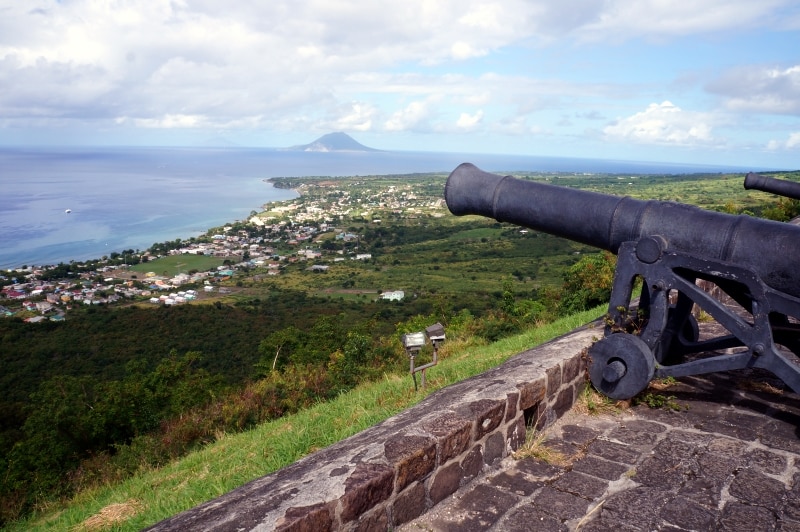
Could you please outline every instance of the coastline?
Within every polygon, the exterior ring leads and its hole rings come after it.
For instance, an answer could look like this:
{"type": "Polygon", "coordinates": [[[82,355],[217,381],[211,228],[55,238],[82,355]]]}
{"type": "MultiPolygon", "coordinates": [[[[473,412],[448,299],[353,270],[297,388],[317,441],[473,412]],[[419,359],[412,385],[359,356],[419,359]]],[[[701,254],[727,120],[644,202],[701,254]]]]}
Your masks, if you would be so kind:
{"type": "MultiPolygon", "coordinates": [[[[282,179],[289,179],[285,177],[272,177],[263,179],[263,181],[270,184],[274,188],[279,190],[283,190],[290,191],[296,195],[295,199],[300,198],[303,196],[302,190],[297,188],[278,186],[282,184],[279,180],[282,179]]],[[[289,201],[287,200],[271,200],[261,205],[263,211],[267,211],[266,206],[272,203],[275,203],[281,201],[289,201]]]]}
{"type": "MultiPolygon", "coordinates": [[[[185,240],[209,233],[211,229],[249,219],[249,213],[256,209],[249,210],[237,210],[241,217],[223,219],[221,214],[214,217],[215,222],[210,222],[194,221],[188,222],[177,215],[173,216],[173,227],[165,229],[161,226],[157,227],[153,236],[153,232],[145,231],[138,234],[130,233],[123,235],[119,242],[113,243],[113,235],[108,234],[102,239],[58,242],[24,250],[21,259],[11,257],[10,253],[6,258],[0,252],[0,272],[12,272],[24,270],[23,265],[29,269],[49,268],[61,264],[95,262],[114,253],[121,253],[126,250],[135,250],[142,253],[155,246],[176,240],[185,240]],[[53,259],[37,258],[56,255],[53,259]],[[95,249],[91,250],[80,251],[81,247],[95,249]],[[70,248],[74,248],[75,252],[70,252],[70,248]]],[[[281,196],[291,195],[291,197],[270,199],[258,206],[262,212],[266,210],[268,205],[301,197],[301,193],[296,189],[276,187],[270,178],[261,178],[257,182],[269,184],[272,189],[282,192],[281,196]]],[[[73,212],[63,215],[78,218],[81,214],[81,210],[71,209],[73,212]]],[[[66,236],[74,238],[77,233],[71,232],[66,236]]],[[[153,222],[163,218],[154,216],[153,222]]]]}
{"type": "Polygon", "coordinates": [[[290,179],[312,176],[336,177],[366,175],[399,175],[430,172],[448,172],[466,160],[485,170],[500,173],[519,171],[562,171],[612,173],[681,173],[735,170],[736,167],[517,155],[500,155],[433,152],[312,152],[251,148],[234,149],[95,147],[67,148],[0,148],[0,166],[3,170],[4,188],[0,204],[0,270],[15,269],[27,264],[46,265],[88,260],[129,249],[147,249],[156,244],[206,233],[209,228],[229,223],[271,203],[302,196],[302,189],[275,187],[283,177],[290,179]],[[276,191],[276,200],[263,193],[264,182],[276,191]],[[252,200],[266,195],[264,203],[253,205],[252,200]]]}

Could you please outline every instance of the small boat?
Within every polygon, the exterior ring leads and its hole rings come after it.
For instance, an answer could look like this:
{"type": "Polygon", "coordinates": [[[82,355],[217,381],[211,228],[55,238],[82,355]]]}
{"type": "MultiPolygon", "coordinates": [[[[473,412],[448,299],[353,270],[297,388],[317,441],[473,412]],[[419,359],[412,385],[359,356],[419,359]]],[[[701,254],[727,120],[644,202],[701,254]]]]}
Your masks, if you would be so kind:
{"type": "Polygon", "coordinates": [[[70,210],[69,208],[65,210],[66,211],[64,212],[68,214],[72,212],[71,209],[70,210]]]}

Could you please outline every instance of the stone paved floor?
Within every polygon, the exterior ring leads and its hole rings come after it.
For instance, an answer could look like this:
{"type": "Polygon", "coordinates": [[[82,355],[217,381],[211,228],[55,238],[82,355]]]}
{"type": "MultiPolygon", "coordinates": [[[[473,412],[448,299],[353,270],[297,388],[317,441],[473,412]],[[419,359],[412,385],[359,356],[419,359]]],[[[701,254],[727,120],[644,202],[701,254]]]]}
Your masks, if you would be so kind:
{"type": "Polygon", "coordinates": [[[656,395],[663,397],[675,396],[669,404],[681,406],[681,411],[638,405],[614,414],[592,416],[571,412],[544,432],[544,447],[559,452],[565,461],[560,465],[534,458],[505,459],[483,477],[460,490],[427,513],[399,529],[403,531],[565,531],[728,530],[746,532],[765,530],[800,531],[800,396],[771,387],[767,376],[739,372],[681,379],[679,383],[656,395]]]}

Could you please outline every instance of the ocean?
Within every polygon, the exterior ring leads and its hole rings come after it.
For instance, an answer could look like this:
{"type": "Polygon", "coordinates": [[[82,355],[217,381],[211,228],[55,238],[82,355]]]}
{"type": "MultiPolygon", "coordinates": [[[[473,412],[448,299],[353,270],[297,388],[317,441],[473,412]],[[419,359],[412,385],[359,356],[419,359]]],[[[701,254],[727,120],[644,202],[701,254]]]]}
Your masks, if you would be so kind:
{"type": "Polygon", "coordinates": [[[0,148],[0,269],[92,259],[127,249],[143,250],[158,242],[185,239],[204,233],[207,229],[246,218],[265,203],[296,198],[295,191],[274,188],[265,180],[271,177],[379,175],[450,171],[463,162],[472,162],[484,170],[497,172],[534,171],[664,174],[747,170],[733,167],[545,157],[421,152],[307,152],[257,148],[15,148],[0,148]]]}

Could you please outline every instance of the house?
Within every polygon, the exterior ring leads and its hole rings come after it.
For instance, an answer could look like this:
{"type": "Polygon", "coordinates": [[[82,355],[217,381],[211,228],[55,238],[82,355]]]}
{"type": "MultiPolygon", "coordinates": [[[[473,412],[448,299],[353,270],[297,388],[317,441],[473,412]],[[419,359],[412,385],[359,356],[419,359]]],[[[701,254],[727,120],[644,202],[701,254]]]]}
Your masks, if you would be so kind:
{"type": "Polygon", "coordinates": [[[24,299],[28,297],[26,293],[18,290],[12,290],[14,289],[5,291],[5,297],[9,299],[19,300],[24,299]]]}
{"type": "Polygon", "coordinates": [[[336,240],[343,240],[346,242],[350,242],[356,240],[358,240],[358,235],[351,233],[339,233],[335,236],[336,240]]]}
{"type": "Polygon", "coordinates": [[[329,266],[325,265],[312,265],[309,269],[310,271],[318,273],[327,273],[329,266]]]}
{"type": "Polygon", "coordinates": [[[52,310],[53,310],[53,304],[49,302],[45,301],[41,301],[35,303],[36,310],[43,314],[52,310]]]}
{"type": "Polygon", "coordinates": [[[384,292],[381,296],[382,299],[392,301],[402,301],[404,298],[404,291],[400,290],[394,291],[384,292]]]}

